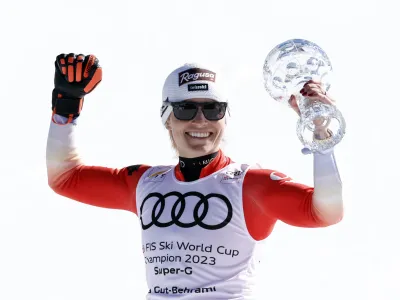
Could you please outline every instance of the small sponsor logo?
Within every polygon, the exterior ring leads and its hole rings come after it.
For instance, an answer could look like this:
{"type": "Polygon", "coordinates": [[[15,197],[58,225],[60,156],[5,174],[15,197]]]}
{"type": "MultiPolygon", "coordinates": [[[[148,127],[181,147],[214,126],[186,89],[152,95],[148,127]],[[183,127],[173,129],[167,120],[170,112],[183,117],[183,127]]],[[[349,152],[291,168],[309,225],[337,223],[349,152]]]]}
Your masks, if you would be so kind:
{"type": "Polygon", "coordinates": [[[222,178],[221,183],[231,183],[236,182],[240,180],[241,176],[243,173],[243,171],[238,170],[236,171],[228,171],[223,174],[222,178]]]}
{"type": "Polygon", "coordinates": [[[188,91],[208,91],[208,84],[189,84],[188,87],[188,91]]]}
{"type": "Polygon", "coordinates": [[[167,172],[171,170],[169,169],[164,169],[160,171],[157,171],[151,174],[147,177],[146,176],[145,181],[160,182],[164,180],[167,172]]]}

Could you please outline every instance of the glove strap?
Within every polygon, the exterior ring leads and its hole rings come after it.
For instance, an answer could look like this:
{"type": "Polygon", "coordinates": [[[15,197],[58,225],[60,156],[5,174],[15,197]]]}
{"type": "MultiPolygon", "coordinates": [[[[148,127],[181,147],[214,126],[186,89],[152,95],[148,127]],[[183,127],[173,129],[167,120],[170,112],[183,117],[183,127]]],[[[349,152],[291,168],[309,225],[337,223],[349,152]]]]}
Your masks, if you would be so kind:
{"type": "Polygon", "coordinates": [[[63,95],[59,93],[53,93],[52,110],[52,118],[53,122],[58,124],[54,119],[54,115],[57,114],[68,118],[68,122],[62,125],[64,125],[71,123],[75,118],[79,116],[82,109],[83,103],[84,98],[73,98],[63,97],[63,95]]]}

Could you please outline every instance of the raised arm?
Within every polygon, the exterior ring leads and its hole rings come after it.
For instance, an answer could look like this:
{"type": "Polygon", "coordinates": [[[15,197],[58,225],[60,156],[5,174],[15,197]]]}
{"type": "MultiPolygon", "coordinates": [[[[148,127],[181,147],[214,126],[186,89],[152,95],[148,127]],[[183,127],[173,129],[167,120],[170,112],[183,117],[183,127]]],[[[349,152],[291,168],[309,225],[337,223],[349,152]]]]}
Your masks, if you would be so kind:
{"type": "Polygon", "coordinates": [[[294,181],[289,177],[281,173],[272,170],[262,169],[252,169],[247,172],[244,182],[243,191],[245,196],[244,203],[245,217],[248,228],[253,237],[259,240],[268,236],[271,232],[276,221],[279,220],[290,225],[301,227],[326,227],[340,222],[343,216],[342,185],[336,163],[333,150],[323,154],[314,154],[314,188],[294,181]]]}
{"type": "Polygon", "coordinates": [[[84,96],[92,91],[101,80],[101,74],[97,59],[93,56],[87,56],[71,54],[67,55],[58,55],[56,61],[55,86],[52,105],[53,112],[48,135],[46,154],[48,181],[49,186],[58,194],[83,203],[100,207],[127,210],[136,213],[136,185],[141,176],[148,166],[133,166],[120,169],[85,165],[81,159],[74,139],[75,131],[78,127],[77,122],[82,106],[84,96]]]}

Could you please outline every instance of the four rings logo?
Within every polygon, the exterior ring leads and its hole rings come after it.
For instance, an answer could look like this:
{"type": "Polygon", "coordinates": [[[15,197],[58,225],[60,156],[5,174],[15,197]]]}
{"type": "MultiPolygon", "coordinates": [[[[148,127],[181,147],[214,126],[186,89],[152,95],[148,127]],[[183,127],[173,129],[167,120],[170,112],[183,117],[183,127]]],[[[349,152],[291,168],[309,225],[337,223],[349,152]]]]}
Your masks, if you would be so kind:
{"type": "Polygon", "coordinates": [[[185,193],[184,194],[174,191],[163,195],[157,192],[151,193],[144,199],[140,207],[140,218],[143,230],[147,230],[152,226],[163,228],[173,225],[183,228],[190,228],[197,225],[208,230],[215,230],[223,228],[231,221],[233,213],[232,205],[227,197],[221,194],[213,193],[206,195],[194,191],[185,193]],[[224,220],[216,224],[206,224],[204,221],[209,211],[211,199],[223,202],[226,206],[227,215],[224,220]],[[199,200],[193,209],[193,217],[194,221],[190,222],[183,222],[181,218],[185,211],[186,203],[186,199],[191,196],[199,199],[199,200]],[[142,217],[143,209],[146,202],[152,198],[156,198],[157,200],[153,205],[151,213],[151,220],[149,223],[145,224],[142,217]],[[168,201],[175,201],[170,212],[167,211],[168,220],[170,214],[170,220],[161,223],[160,218],[165,210],[167,200],[168,201]]]}
{"type": "Polygon", "coordinates": [[[193,68],[179,73],[179,86],[180,86],[186,83],[195,81],[199,80],[203,80],[215,82],[216,73],[213,72],[205,69],[197,68],[193,68]]]}

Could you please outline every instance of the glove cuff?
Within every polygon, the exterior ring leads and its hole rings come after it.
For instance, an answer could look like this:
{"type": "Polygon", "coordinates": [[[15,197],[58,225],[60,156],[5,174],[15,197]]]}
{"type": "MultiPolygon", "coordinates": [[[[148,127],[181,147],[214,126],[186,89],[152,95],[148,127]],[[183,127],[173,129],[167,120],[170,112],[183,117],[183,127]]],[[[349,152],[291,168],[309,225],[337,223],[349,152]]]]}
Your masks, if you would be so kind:
{"type": "Polygon", "coordinates": [[[81,98],[69,97],[60,93],[55,89],[53,90],[52,101],[52,108],[53,114],[55,114],[63,116],[68,118],[72,117],[74,119],[78,117],[79,116],[82,109],[84,99],[83,97],[81,98]]]}

